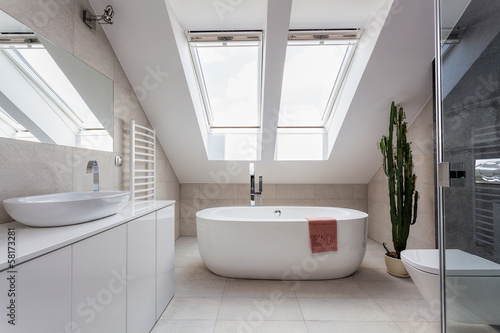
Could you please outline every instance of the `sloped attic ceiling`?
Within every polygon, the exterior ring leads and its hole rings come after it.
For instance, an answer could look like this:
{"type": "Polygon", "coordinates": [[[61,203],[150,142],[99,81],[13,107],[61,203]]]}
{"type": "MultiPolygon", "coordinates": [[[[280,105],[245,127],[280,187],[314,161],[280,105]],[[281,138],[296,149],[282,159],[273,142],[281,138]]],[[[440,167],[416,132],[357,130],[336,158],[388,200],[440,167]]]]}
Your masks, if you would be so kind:
{"type": "MultiPolygon", "coordinates": [[[[145,2],[130,0],[90,0],[97,13],[109,3],[115,8],[115,24],[104,26],[107,35],[132,85],[139,89],[141,102],[181,183],[214,182],[243,183],[248,181],[248,161],[240,162],[210,161],[205,150],[204,139],[195,112],[198,102],[189,87],[195,79],[185,68],[190,61],[189,52],[175,39],[189,29],[194,30],[265,29],[270,24],[282,24],[282,30],[303,29],[361,27],[375,45],[368,53],[358,47],[355,57],[367,57],[357,83],[353,88],[348,102],[344,105],[345,117],[337,129],[338,133],[328,161],[274,161],[263,153],[263,160],[255,163],[256,174],[263,176],[266,183],[367,183],[382,162],[376,143],[386,131],[389,106],[392,99],[404,106],[410,124],[432,95],[431,63],[434,56],[433,0],[414,1],[410,0],[393,1],[347,0],[256,0],[252,1],[218,0],[152,0],[145,2]]],[[[284,66],[278,62],[268,68],[284,66]]],[[[272,76],[269,80],[281,80],[272,76]]]]}

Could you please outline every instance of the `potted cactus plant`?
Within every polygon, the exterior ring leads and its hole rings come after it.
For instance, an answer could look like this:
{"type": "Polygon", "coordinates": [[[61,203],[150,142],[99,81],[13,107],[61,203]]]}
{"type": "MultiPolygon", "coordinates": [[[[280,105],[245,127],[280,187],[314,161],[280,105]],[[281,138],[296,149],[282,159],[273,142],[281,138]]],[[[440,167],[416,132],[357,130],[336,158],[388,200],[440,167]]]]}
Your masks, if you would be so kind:
{"type": "Polygon", "coordinates": [[[388,178],[388,183],[390,207],[390,215],[392,227],[392,239],[394,247],[394,251],[390,251],[387,247],[385,243],[383,244],[386,251],[385,258],[388,273],[396,276],[405,277],[408,275],[400,259],[400,253],[406,249],[410,228],[416,221],[419,195],[415,189],[416,177],[413,170],[413,163],[411,145],[407,140],[406,136],[407,132],[407,124],[405,120],[405,114],[402,107],[396,105],[392,101],[389,122],[389,132],[388,136],[383,136],[378,145],[383,156],[383,169],[385,174],[388,178]],[[392,142],[395,138],[396,142],[392,142]]]}

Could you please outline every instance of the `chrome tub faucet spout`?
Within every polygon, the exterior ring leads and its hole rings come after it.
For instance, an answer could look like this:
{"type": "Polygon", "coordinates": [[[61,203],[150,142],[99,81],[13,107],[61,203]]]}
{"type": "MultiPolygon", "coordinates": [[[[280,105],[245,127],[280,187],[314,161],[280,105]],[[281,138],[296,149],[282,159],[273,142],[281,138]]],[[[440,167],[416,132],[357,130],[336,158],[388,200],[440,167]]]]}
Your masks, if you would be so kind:
{"type": "Polygon", "coordinates": [[[87,167],[87,173],[92,173],[93,175],[93,191],[97,192],[98,190],[99,192],[99,171],[98,164],[96,160],[92,160],[88,162],[87,167]]]}

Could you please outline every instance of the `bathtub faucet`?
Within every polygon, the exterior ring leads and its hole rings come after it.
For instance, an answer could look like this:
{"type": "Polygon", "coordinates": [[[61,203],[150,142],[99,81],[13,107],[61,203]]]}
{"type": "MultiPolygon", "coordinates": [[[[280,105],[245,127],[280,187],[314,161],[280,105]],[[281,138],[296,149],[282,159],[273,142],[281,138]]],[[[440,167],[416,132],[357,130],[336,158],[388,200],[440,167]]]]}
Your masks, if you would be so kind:
{"type": "Polygon", "coordinates": [[[263,206],[262,205],[262,196],[261,198],[262,190],[262,176],[259,176],[259,190],[257,193],[255,190],[255,176],[254,163],[250,163],[250,192],[250,203],[252,207],[255,206],[255,196],[257,196],[257,205],[263,206]]]}

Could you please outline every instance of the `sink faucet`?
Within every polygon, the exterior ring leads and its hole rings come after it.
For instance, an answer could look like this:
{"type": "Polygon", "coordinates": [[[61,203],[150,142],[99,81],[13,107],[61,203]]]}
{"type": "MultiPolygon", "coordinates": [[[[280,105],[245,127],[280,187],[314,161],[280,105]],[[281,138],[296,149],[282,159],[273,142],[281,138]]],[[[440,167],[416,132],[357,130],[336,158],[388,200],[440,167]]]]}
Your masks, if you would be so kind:
{"type": "Polygon", "coordinates": [[[99,191],[99,171],[98,164],[96,160],[92,160],[88,162],[87,167],[87,173],[92,173],[93,175],[93,191],[99,191]]]}
{"type": "Polygon", "coordinates": [[[257,204],[261,206],[262,206],[262,196],[261,198],[262,190],[262,176],[259,176],[259,190],[257,193],[255,190],[255,176],[254,163],[250,163],[249,172],[250,170],[250,192],[251,206],[254,207],[255,205],[255,196],[256,194],[258,199],[257,204]]]}

